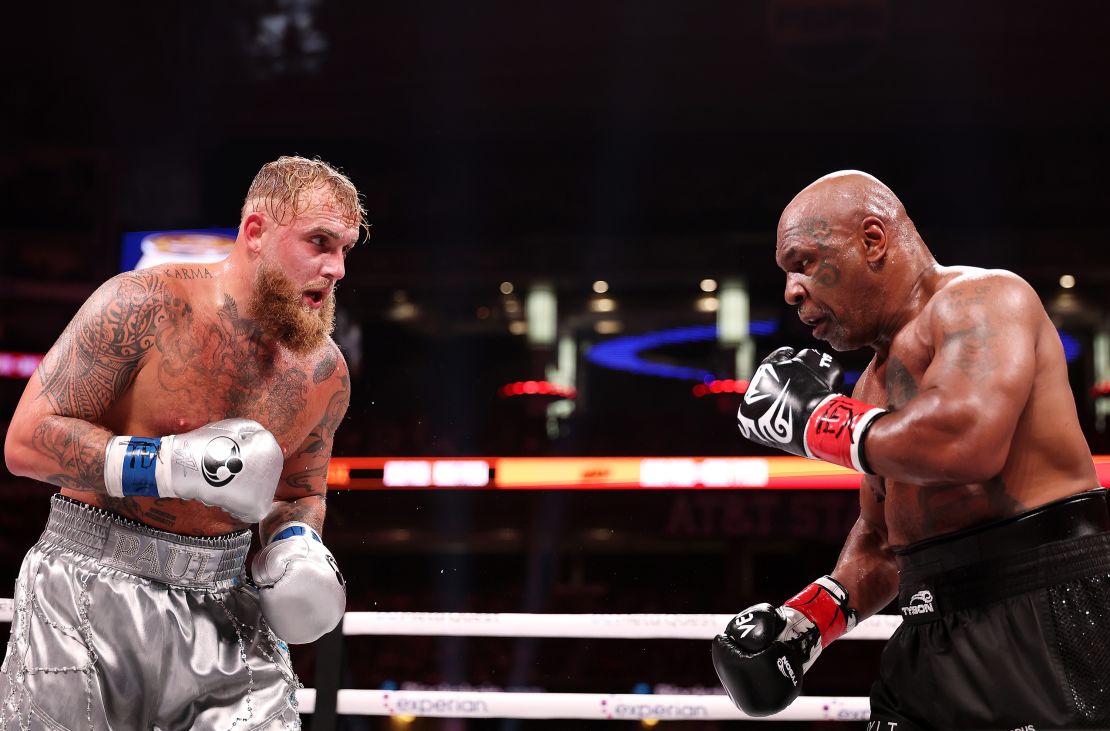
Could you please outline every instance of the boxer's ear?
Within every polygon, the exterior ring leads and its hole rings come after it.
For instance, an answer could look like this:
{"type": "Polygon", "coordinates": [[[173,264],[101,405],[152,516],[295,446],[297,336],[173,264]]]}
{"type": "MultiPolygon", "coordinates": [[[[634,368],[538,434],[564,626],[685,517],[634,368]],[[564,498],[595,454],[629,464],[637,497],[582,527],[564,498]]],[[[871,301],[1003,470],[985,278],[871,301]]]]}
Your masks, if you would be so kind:
{"type": "Polygon", "coordinates": [[[866,216],[861,223],[861,238],[865,259],[871,267],[880,267],[885,259],[888,244],[888,240],[884,222],[876,216],[866,216]]]}
{"type": "Polygon", "coordinates": [[[249,252],[255,255],[260,254],[262,246],[262,236],[266,232],[269,222],[265,214],[259,211],[254,211],[244,217],[240,227],[240,234],[249,252]]]}

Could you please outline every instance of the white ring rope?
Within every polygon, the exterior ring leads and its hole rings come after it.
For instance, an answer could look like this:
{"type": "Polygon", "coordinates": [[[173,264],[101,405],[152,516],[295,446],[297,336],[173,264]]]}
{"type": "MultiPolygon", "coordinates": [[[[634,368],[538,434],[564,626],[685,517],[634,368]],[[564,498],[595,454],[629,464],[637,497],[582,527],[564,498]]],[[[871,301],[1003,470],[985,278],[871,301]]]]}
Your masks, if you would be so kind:
{"type": "MultiPolygon", "coordinates": [[[[338,691],[337,713],[352,715],[440,717],[451,718],[589,719],[594,720],[767,720],[790,721],[861,721],[869,718],[869,700],[865,697],[802,696],[784,711],[769,717],[753,719],[735,707],[726,695],[680,695],[438,691],[403,691],[342,689],[338,691]]],[[[298,691],[297,699],[301,712],[312,712],[315,704],[315,690],[298,691]]]]}
{"type": "MultiPolygon", "coordinates": [[[[342,623],[344,635],[451,636],[639,639],[679,639],[708,640],[719,634],[735,615],[729,614],[564,614],[476,613],[366,612],[347,612],[342,623]]],[[[873,615],[841,639],[872,640],[887,640],[901,623],[901,617],[894,615],[873,615]]]]}
{"type": "MultiPolygon", "coordinates": [[[[336,713],[350,715],[488,718],[623,720],[752,720],[733,705],[725,695],[602,694],[339,689],[336,713]]],[[[723,614],[579,614],[348,612],[343,621],[343,635],[450,636],[709,640],[735,616],[723,614]]],[[[869,718],[868,697],[802,696],[782,712],[761,720],[810,721],[857,721],[869,718]]],[[[874,615],[846,635],[844,639],[887,640],[902,621],[897,615],[874,615]]],[[[316,691],[312,688],[297,690],[297,700],[302,714],[315,711],[316,691]]],[[[0,622],[12,621],[14,605],[13,599],[0,599],[0,622]]]]}
{"type": "MultiPolygon", "coordinates": [[[[723,614],[556,614],[381,612],[349,612],[344,615],[343,630],[344,635],[447,636],[641,639],[680,639],[707,640],[719,633],[735,615],[723,614]]],[[[898,615],[873,615],[841,639],[868,640],[887,640],[902,622],[898,615]]],[[[13,599],[0,599],[0,622],[11,622],[14,609],[13,599]]]]}

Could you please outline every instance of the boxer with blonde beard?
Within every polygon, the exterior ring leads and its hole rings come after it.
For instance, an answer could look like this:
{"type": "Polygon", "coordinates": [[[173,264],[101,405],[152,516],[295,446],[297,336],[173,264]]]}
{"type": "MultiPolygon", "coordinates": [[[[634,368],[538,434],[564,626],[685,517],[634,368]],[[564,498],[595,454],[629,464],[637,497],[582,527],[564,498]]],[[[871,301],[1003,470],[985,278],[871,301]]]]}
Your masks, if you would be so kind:
{"type": "Polygon", "coordinates": [[[212,264],[168,265],[118,275],[101,286],[82,307],[30,379],[7,433],[4,456],[11,472],[57,486],[46,530],[23,562],[15,590],[16,611],[0,684],[0,728],[123,727],[170,729],[259,728],[299,725],[286,643],[309,642],[336,626],[345,611],[345,585],[334,559],[320,539],[325,512],[326,476],[334,435],[350,401],[349,375],[343,358],[332,339],[335,285],[345,275],[346,257],[366,228],[364,211],[352,181],[322,161],[285,156],[262,167],[246,195],[235,247],[225,261],[212,264]],[[247,574],[245,561],[255,523],[264,543],[247,574]]]}

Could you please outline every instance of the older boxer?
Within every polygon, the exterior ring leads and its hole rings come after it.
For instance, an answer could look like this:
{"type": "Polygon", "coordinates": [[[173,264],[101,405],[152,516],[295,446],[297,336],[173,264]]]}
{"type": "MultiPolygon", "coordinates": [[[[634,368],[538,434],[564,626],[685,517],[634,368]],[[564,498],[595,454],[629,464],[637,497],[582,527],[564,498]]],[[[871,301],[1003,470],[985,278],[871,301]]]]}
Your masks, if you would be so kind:
{"type": "Polygon", "coordinates": [[[732,699],[751,715],[769,715],[788,705],[801,690],[803,676],[825,646],[897,597],[905,622],[888,643],[871,697],[872,728],[923,729],[1110,728],[1110,644],[1102,627],[1110,606],[1110,538],[1107,502],[1078,422],[1060,338],[1030,285],[1004,271],[938,265],[892,190],[869,175],[851,171],[823,177],[803,190],[783,212],[778,228],[777,261],[786,274],[785,297],[817,337],[839,351],[868,347],[875,353],[850,397],[839,394],[840,368],[830,355],[812,350],[777,349],[757,368],[737,414],[742,434],[755,442],[861,471],[861,513],[830,576],[818,579],[779,607],[758,603],[737,615],[712,645],[715,668],[732,699]]]}

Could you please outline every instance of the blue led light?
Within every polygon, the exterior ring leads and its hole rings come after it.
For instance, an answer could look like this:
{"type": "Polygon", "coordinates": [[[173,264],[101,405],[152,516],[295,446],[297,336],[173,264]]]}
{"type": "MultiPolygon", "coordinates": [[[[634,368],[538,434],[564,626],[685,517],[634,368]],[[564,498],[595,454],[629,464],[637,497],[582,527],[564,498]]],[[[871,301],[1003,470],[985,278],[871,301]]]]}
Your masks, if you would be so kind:
{"type": "Polygon", "coordinates": [[[1082,351],[1081,345],[1078,339],[1066,332],[1059,330],[1058,331],[1064,351],[1066,362],[1071,363],[1078,359],[1082,351]]]}
{"type": "MultiPolygon", "coordinates": [[[[641,374],[707,383],[716,380],[716,376],[705,369],[654,362],[643,359],[640,354],[649,350],[672,345],[717,339],[717,325],[680,328],[615,338],[599,343],[590,350],[587,357],[590,362],[607,368],[641,374]]],[[[751,321],[748,331],[753,335],[770,335],[778,330],[777,320],[751,321]]]]}
{"type": "Polygon", "coordinates": [[[717,339],[716,325],[681,328],[616,338],[597,344],[589,351],[588,358],[593,363],[609,368],[647,375],[699,381],[716,378],[704,369],[646,361],[639,356],[641,352],[665,346],[717,339]]]}
{"type": "Polygon", "coordinates": [[[777,320],[763,320],[759,321],[749,321],[749,334],[755,336],[766,336],[775,334],[778,331],[779,325],[777,320]]]}

